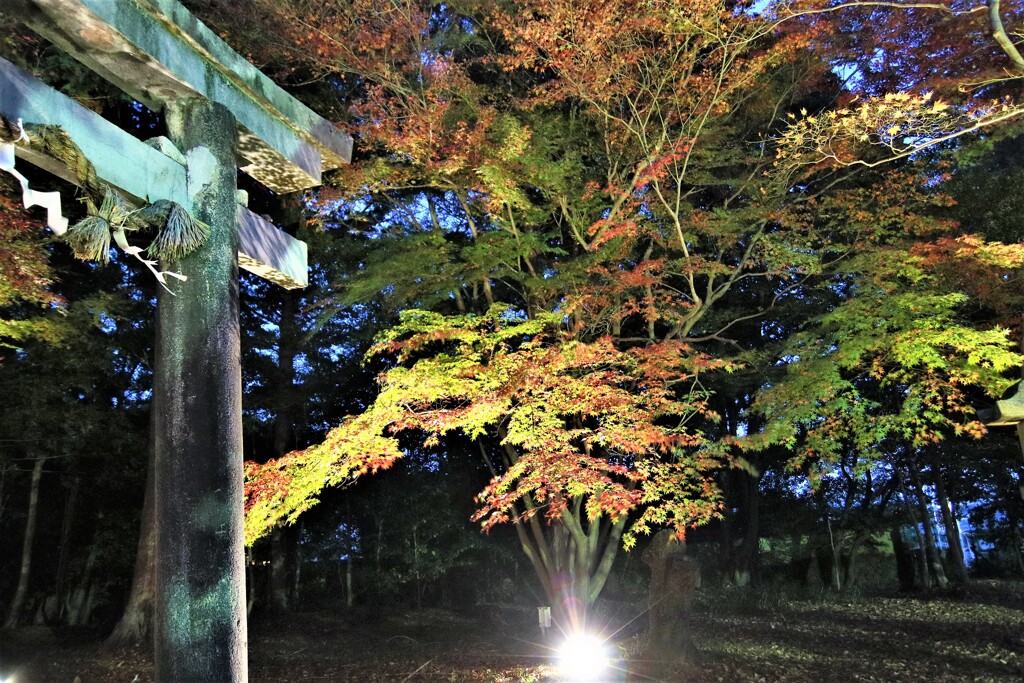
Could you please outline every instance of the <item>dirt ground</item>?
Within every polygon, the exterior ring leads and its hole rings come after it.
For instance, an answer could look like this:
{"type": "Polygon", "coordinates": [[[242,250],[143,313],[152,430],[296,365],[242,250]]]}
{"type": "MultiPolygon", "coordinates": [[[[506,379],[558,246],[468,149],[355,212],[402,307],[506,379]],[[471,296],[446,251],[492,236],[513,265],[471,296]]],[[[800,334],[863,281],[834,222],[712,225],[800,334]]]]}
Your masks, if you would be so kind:
{"type": "MultiPolygon", "coordinates": [[[[608,680],[627,681],[839,683],[849,681],[958,683],[1024,681],[1024,584],[983,581],[961,595],[896,596],[854,600],[829,597],[784,598],[777,592],[704,592],[690,621],[697,658],[692,665],[660,671],[642,659],[644,615],[618,605],[605,630],[617,665],[608,680]]],[[[250,625],[250,681],[272,683],[314,681],[413,683],[428,681],[525,683],[560,680],[552,651],[532,625],[528,612],[490,608],[463,615],[439,610],[399,611],[306,612],[273,619],[254,618],[250,625]]],[[[0,681],[8,683],[94,683],[145,683],[154,679],[151,658],[142,649],[102,649],[98,632],[31,627],[0,633],[0,681]]]]}

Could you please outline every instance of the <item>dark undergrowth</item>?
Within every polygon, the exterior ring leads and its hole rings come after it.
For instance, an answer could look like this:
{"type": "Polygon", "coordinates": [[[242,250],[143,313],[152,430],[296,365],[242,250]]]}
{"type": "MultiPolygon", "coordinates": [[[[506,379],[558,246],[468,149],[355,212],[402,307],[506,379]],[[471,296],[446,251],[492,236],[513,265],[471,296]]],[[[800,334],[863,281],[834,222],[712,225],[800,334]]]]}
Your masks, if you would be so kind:
{"type": "MultiPolygon", "coordinates": [[[[988,581],[975,583],[966,591],[867,597],[798,594],[781,591],[707,590],[700,595],[689,621],[697,658],[689,665],[666,669],[643,659],[645,617],[640,610],[617,605],[605,628],[617,664],[610,681],[752,682],[1015,682],[1024,680],[1024,584],[988,581]]],[[[329,681],[409,683],[428,681],[477,681],[506,682],[559,681],[551,650],[532,626],[530,611],[487,608],[459,614],[442,610],[380,611],[363,608],[341,613],[321,611],[252,619],[250,626],[250,681],[271,683],[329,681]]],[[[33,627],[0,633],[0,680],[17,683],[123,683],[153,681],[152,658],[142,649],[103,649],[97,632],[33,627]]]]}

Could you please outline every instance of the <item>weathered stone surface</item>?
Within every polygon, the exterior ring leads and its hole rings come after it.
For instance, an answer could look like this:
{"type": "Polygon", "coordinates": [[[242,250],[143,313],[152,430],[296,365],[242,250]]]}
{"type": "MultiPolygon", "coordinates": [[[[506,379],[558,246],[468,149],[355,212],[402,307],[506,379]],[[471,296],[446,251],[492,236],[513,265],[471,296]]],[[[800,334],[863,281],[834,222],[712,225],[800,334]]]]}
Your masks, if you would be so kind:
{"type": "MultiPolygon", "coordinates": [[[[0,112],[11,119],[22,118],[26,124],[56,125],[66,132],[94,166],[97,174],[102,180],[140,200],[168,199],[188,207],[183,165],[155,149],[140,142],[111,123],[6,61],[0,57],[0,112]]],[[[73,183],[78,181],[67,169],[48,161],[28,146],[18,145],[15,150],[17,155],[73,183]]]]}
{"type": "Polygon", "coordinates": [[[244,683],[247,679],[244,565],[241,388],[236,212],[234,148],[234,121],[228,109],[206,99],[179,100],[168,108],[168,126],[174,143],[187,156],[187,185],[195,217],[211,226],[210,236],[200,249],[170,266],[189,277],[177,286],[174,296],[162,290],[159,295],[153,395],[157,536],[157,604],[154,647],[157,680],[244,683]]]}
{"type": "Polygon", "coordinates": [[[162,136],[158,136],[147,140],[146,139],[145,144],[184,166],[186,162],[184,155],[177,148],[168,138],[162,136]]]}
{"type": "MultiPolygon", "coordinates": [[[[158,137],[143,143],[0,57],[0,113],[12,120],[20,118],[27,124],[59,125],[79,147],[93,165],[99,178],[138,202],[166,199],[189,208],[191,200],[186,190],[185,157],[169,139],[158,137]]],[[[239,257],[241,267],[288,289],[301,288],[308,285],[306,245],[240,205],[237,220],[241,243],[239,257]]],[[[59,160],[48,157],[28,145],[17,145],[16,154],[27,161],[74,184],[79,180],[59,160]]]]}
{"type": "Polygon", "coordinates": [[[1018,387],[1016,393],[1008,399],[997,401],[995,414],[990,416],[987,422],[987,426],[1011,426],[1024,422],[1024,381],[1018,387]]]}
{"type": "Polygon", "coordinates": [[[305,242],[298,240],[279,229],[263,218],[239,205],[237,223],[240,237],[239,264],[243,268],[286,289],[304,288],[308,285],[307,246],[305,242]]]}
{"type": "Polygon", "coordinates": [[[335,168],[351,158],[351,138],[275,85],[174,0],[8,0],[26,24],[133,97],[154,109],[180,98],[202,96],[227,106],[239,123],[238,153],[248,162],[241,169],[277,193],[288,193],[320,184],[321,170],[335,168]]]}

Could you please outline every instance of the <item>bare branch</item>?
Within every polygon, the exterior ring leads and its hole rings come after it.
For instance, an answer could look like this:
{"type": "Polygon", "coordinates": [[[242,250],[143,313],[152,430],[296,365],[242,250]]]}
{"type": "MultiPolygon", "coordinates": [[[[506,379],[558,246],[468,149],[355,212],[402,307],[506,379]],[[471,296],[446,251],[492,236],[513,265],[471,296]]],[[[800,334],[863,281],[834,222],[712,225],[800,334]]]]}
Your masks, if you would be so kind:
{"type": "Polygon", "coordinates": [[[1001,0],[989,0],[988,4],[989,14],[989,20],[993,31],[992,36],[1010,59],[1018,71],[1024,74],[1024,58],[1007,34],[1003,25],[1000,15],[1000,8],[1001,0]]]}
{"type": "Polygon", "coordinates": [[[940,3],[908,3],[877,0],[857,0],[853,1],[816,9],[798,10],[786,8],[785,18],[816,15],[835,12],[845,9],[864,7],[887,7],[899,9],[927,9],[936,10],[954,16],[963,16],[982,11],[986,8],[982,5],[965,11],[954,10],[948,6],[940,3]]]}

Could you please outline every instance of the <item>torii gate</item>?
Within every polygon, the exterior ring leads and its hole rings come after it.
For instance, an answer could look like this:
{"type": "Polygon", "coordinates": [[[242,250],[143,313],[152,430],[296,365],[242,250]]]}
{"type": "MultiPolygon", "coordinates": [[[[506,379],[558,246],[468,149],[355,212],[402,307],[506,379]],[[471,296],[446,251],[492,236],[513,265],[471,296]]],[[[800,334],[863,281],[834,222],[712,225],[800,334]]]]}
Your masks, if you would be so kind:
{"type": "MultiPolygon", "coordinates": [[[[242,510],[241,389],[237,265],[290,288],[306,285],[305,246],[237,204],[236,156],[245,159],[240,169],[279,194],[319,185],[322,169],[335,168],[351,159],[351,139],[276,86],[174,0],[5,0],[2,8],[140,102],[165,112],[170,139],[143,143],[0,59],[0,112],[9,118],[60,126],[91,160],[100,179],[133,198],[151,201],[166,199],[179,203],[212,228],[204,247],[168,267],[188,277],[172,284],[176,296],[159,293],[154,390],[156,468],[157,568],[155,659],[157,681],[246,681],[247,673],[242,510]]],[[[18,155],[52,173],[74,179],[60,164],[19,145],[18,155]]]]}

